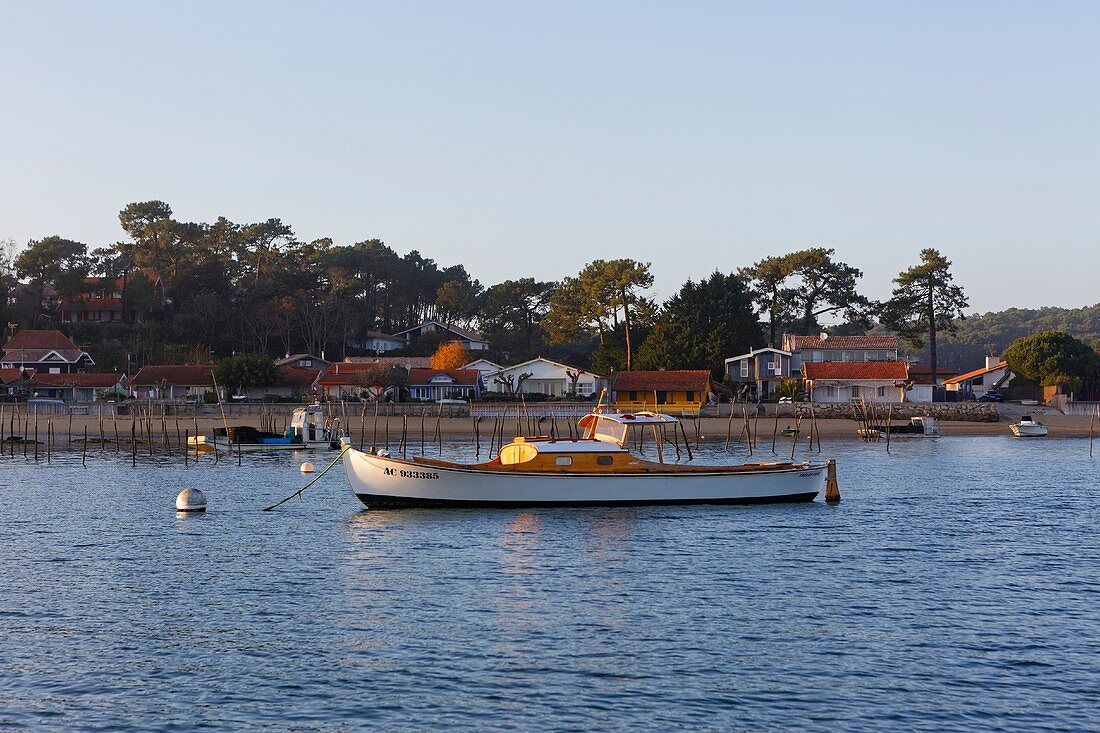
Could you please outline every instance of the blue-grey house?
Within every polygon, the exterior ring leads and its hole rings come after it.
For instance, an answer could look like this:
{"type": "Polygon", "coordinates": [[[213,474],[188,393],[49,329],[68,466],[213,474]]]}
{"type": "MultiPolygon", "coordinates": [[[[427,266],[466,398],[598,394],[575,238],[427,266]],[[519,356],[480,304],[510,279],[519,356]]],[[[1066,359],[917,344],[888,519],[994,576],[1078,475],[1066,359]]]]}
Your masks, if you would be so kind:
{"type": "Polygon", "coordinates": [[[725,359],[725,370],[732,383],[744,385],[748,383],[753,398],[762,400],[774,396],[781,380],[791,378],[792,356],[791,352],[769,347],[752,350],[746,354],[725,359]]]}

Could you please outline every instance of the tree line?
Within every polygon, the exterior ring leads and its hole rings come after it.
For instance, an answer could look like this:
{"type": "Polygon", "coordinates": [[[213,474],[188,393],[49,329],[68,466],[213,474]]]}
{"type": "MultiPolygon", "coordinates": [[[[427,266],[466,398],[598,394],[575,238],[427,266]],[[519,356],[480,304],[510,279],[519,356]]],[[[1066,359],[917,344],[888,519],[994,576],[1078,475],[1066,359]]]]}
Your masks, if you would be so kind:
{"type": "MultiPolygon", "coordinates": [[[[720,378],[725,358],[777,341],[784,331],[816,332],[826,320],[835,333],[861,333],[873,328],[895,331],[918,349],[928,345],[935,361],[937,334],[953,334],[968,304],[963,290],[953,282],[949,261],[933,248],[922,251],[918,263],[900,273],[890,300],[879,304],[860,292],[861,270],[837,259],[833,249],[816,247],[767,258],[737,270],[688,281],[663,304],[651,297],[654,280],[649,263],[626,259],[597,259],[559,282],[523,277],[485,286],[460,264],[442,265],[414,250],[403,255],[376,238],[340,245],[327,238],[303,241],[279,218],[242,224],[220,217],[212,222],[182,222],[162,200],[130,203],[118,213],[124,239],[96,247],[54,234],[17,247],[10,241],[0,243],[0,305],[4,322],[26,327],[56,323],[59,305],[117,281],[123,307],[149,314],[146,323],[70,324],[64,330],[95,352],[101,368],[130,368],[145,363],[208,360],[241,352],[326,354],[331,358],[368,353],[372,334],[397,332],[428,319],[481,331],[493,347],[488,356],[511,363],[543,354],[606,374],[626,369],[709,369],[720,378]]],[[[431,355],[440,343],[429,337],[407,349],[410,354],[431,355]]]]}

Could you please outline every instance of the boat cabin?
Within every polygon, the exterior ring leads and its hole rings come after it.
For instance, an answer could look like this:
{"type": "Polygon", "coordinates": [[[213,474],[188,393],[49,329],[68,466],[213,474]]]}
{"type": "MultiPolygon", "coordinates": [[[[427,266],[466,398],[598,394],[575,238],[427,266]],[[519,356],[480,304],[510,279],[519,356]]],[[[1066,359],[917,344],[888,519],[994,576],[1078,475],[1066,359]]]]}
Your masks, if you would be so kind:
{"type": "Polygon", "coordinates": [[[327,439],[325,432],[325,419],[323,407],[319,404],[314,404],[307,407],[294,409],[291,422],[287,430],[287,437],[298,442],[322,441],[327,439]]]}

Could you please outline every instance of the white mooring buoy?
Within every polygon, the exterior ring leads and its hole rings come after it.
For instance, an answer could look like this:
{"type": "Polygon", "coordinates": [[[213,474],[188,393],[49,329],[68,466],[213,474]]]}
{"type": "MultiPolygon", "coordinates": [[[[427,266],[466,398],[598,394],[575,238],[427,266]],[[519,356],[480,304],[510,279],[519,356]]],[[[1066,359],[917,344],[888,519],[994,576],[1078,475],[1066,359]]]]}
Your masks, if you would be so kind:
{"type": "Polygon", "coordinates": [[[304,474],[307,473],[315,473],[315,467],[311,462],[307,461],[301,464],[300,468],[300,472],[304,474]]]}
{"type": "Polygon", "coordinates": [[[206,512],[206,499],[204,495],[200,490],[192,488],[186,488],[178,494],[176,501],[176,508],[178,512],[206,512]]]}

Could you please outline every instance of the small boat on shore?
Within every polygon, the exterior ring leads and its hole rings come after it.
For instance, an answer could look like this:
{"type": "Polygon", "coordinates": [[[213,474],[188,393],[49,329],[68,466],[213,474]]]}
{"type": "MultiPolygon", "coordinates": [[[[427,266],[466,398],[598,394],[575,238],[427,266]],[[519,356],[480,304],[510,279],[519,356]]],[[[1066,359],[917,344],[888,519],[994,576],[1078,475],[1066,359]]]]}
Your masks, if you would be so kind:
{"type": "Polygon", "coordinates": [[[1010,428],[1014,436],[1019,437],[1043,437],[1048,435],[1048,427],[1044,424],[1035,420],[1029,415],[1023,415],[1019,422],[1011,424],[1010,428]]]}
{"type": "Polygon", "coordinates": [[[346,478],[354,494],[368,507],[444,506],[565,506],[668,504],[721,504],[811,501],[826,489],[826,478],[835,479],[835,462],[766,462],[727,466],[665,464],[664,459],[665,427],[678,428],[678,420],[668,415],[650,412],[629,413],[605,412],[597,409],[579,421],[584,437],[558,440],[547,436],[517,437],[488,462],[467,464],[421,457],[399,458],[381,450],[357,451],[345,439],[343,460],[346,478]],[[633,456],[627,448],[631,429],[650,431],[658,452],[658,463],[633,456]]]}
{"type": "Polygon", "coordinates": [[[339,419],[334,417],[326,420],[323,408],[319,403],[293,410],[291,421],[283,433],[265,431],[249,426],[228,426],[215,428],[212,436],[201,435],[188,438],[188,449],[196,452],[227,451],[233,453],[281,450],[332,449],[339,447],[339,419]]]}

